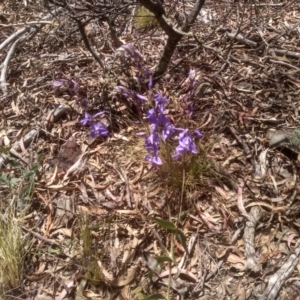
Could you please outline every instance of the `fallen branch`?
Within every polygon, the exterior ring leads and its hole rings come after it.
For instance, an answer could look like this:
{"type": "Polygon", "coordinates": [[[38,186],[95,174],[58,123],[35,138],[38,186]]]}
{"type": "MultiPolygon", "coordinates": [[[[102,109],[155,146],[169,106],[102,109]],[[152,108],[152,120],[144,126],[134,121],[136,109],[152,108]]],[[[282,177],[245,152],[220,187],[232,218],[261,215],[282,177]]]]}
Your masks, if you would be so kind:
{"type": "MultiPolygon", "coordinates": [[[[16,141],[13,145],[9,152],[10,152],[11,155],[16,156],[20,159],[22,160],[22,154],[21,154],[17,152],[22,151],[23,146],[23,144],[26,149],[33,142],[35,138],[45,131],[44,127],[47,130],[51,129],[52,125],[52,124],[57,122],[66,114],[69,109],[69,107],[64,105],[61,105],[51,112],[46,120],[38,127],[32,129],[23,137],[22,144],[21,141],[16,141]]],[[[8,156],[4,154],[0,154],[0,168],[2,168],[8,158],[8,156]]]]}
{"type": "Polygon", "coordinates": [[[274,52],[275,54],[284,56],[284,55],[293,57],[294,58],[299,59],[300,57],[300,53],[298,52],[291,51],[287,50],[275,49],[271,49],[267,52],[271,53],[274,52]]]}
{"type": "MultiPolygon", "coordinates": [[[[246,38],[241,34],[236,35],[236,32],[234,31],[230,33],[227,33],[227,36],[232,39],[235,39],[242,43],[254,48],[258,46],[258,43],[246,38]]],[[[282,49],[270,48],[269,50],[268,48],[268,53],[275,53],[276,55],[285,56],[290,56],[297,59],[300,59],[300,53],[298,52],[291,51],[282,49]]]]}
{"type": "Polygon", "coordinates": [[[281,61],[270,59],[270,62],[275,64],[279,64],[284,66],[290,68],[300,71],[300,68],[297,67],[287,63],[283,61],[281,61]]]}
{"type": "Polygon", "coordinates": [[[269,278],[268,285],[265,291],[258,299],[259,300],[269,300],[278,299],[277,296],[281,288],[285,282],[291,275],[298,264],[300,259],[300,247],[298,246],[290,255],[288,259],[284,265],[273,275],[269,278]]]}
{"type": "MultiPolygon", "coordinates": [[[[0,43],[0,51],[2,51],[6,46],[14,41],[20,36],[29,31],[37,31],[43,27],[41,26],[36,26],[37,23],[35,21],[32,26],[27,25],[27,26],[19,30],[6,39],[1,45],[0,43]]],[[[55,15],[63,11],[63,8],[59,8],[52,11],[44,17],[43,17],[41,21],[39,21],[39,24],[43,25],[48,24],[48,22],[46,23],[43,22],[46,21],[51,18],[55,15]]],[[[28,24],[32,23],[30,22],[26,23],[28,24]]]]}
{"type": "Polygon", "coordinates": [[[0,86],[3,92],[4,96],[8,95],[7,94],[7,85],[6,78],[8,67],[9,62],[18,44],[25,40],[28,37],[22,37],[20,38],[14,42],[7,54],[7,55],[3,63],[0,78],[0,86]]]}
{"type": "Polygon", "coordinates": [[[17,46],[19,44],[25,40],[31,39],[45,24],[41,22],[43,22],[48,19],[53,17],[53,15],[58,13],[62,11],[64,9],[60,8],[54,10],[50,13],[44,17],[42,19],[39,25],[34,24],[36,25],[28,26],[28,25],[15,33],[5,40],[0,46],[0,51],[2,50],[8,45],[13,42],[15,42],[14,43],[9,50],[3,63],[0,78],[0,87],[2,90],[5,97],[7,94],[7,89],[6,76],[8,68],[9,61],[10,61],[17,46]],[[26,33],[29,32],[28,35],[23,36],[22,35],[26,33]],[[19,36],[22,36],[22,37],[19,38],[19,36]]]}
{"type": "Polygon", "coordinates": [[[257,224],[262,217],[263,215],[263,211],[257,206],[253,206],[255,207],[252,207],[250,212],[248,215],[248,219],[246,222],[245,230],[244,231],[244,235],[245,251],[247,259],[247,268],[252,271],[256,273],[260,273],[260,267],[256,257],[255,246],[255,229],[257,225],[257,224]]]}
{"type": "Polygon", "coordinates": [[[31,27],[29,26],[27,26],[19,30],[6,39],[1,45],[0,43],[0,51],[1,51],[8,45],[13,42],[20,36],[29,31],[30,31],[31,27]]]}
{"type": "Polygon", "coordinates": [[[254,48],[257,47],[258,44],[249,39],[246,39],[243,35],[239,33],[240,34],[236,34],[236,32],[234,29],[231,33],[227,33],[227,36],[232,39],[236,39],[237,41],[242,42],[242,43],[254,48]]]}

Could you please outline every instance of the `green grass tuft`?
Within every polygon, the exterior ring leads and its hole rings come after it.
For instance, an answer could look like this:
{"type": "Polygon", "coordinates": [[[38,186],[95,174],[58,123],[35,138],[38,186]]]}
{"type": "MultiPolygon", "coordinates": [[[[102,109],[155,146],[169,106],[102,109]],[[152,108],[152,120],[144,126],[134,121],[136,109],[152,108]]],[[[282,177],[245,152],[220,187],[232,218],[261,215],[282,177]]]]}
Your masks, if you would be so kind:
{"type": "Polygon", "coordinates": [[[17,219],[16,220],[14,209],[8,208],[5,213],[1,215],[0,222],[0,290],[1,300],[6,298],[2,298],[6,291],[8,292],[19,287],[23,277],[24,260],[28,246],[28,239],[23,237],[22,233],[22,229],[21,225],[17,219]]]}
{"type": "Polygon", "coordinates": [[[172,155],[174,151],[175,147],[170,143],[161,144],[161,156],[163,161],[163,165],[158,168],[158,173],[164,182],[168,186],[172,189],[181,190],[184,180],[184,185],[186,189],[192,189],[197,186],[206,185],[206,178],[210,176],[211,172],[211,166],[209,162],[206,157],[206,151],[200,150],[197,155],[191,154],[186,154],[181,157],[178,161],[173,160],[172,155]]]}

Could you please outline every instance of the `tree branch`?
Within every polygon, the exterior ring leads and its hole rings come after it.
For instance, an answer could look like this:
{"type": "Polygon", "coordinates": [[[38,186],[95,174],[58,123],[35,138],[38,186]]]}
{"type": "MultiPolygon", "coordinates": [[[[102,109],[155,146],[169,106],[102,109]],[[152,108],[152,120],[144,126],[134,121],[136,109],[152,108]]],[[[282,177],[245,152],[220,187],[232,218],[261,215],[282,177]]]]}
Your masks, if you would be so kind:
{"type": "Polygon", "coordinates": [[[167,43],[164,49],[163,54],[158,64],[154,73],[154,81],[155,81],[166,72],[167,68],[175,50],[178,44],[181,39],[189,30],[192,25],[195,21],[206,0],[197,0],[193,9],[187,18],[184,26],[182,31],[175,29],[173,26],[169,24],[165,15],[165,11],[161,4],[152,0],[139,0],[139,2],[151,12],[154,14],[159,23],[161,27],[168,37],[167,43]]]}

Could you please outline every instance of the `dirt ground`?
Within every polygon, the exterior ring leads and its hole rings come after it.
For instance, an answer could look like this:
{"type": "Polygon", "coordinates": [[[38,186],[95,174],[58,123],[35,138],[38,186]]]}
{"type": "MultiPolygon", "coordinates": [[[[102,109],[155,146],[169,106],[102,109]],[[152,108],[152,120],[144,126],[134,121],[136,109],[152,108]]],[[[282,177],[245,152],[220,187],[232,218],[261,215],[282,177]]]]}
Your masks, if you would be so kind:
{"type": "MultiPolygon", "coordinates": [[[[0,209],[0,299],[226,299],[300,299],[299,262],[300,191],[298,154],[300,150],[299,118],[300,88],[300,6],[298,1],[207,1],[190,30],[178,44],[165,74],[156,80],[154,87],[149,89],[135,78],[140,70],[121,45],[130,45],[142,56],[142,65],[152,74],[159,62],[167,42],[167,36],[156,23],[150,22],[145,28],[137,16],[133,1],[72,1],[0,1],[0,50],[1,64],[0,87],[0,209]],[[169,101],[165,105],[165,115],[178,127],[201,131],[202,137],[195,140],[197,154],[187,153],[175,161],[172,157],[177,143],[176,139],[161,144],[160,154],[163,164],[155,167],[143,158],[148,155],[141,132],[149,133],[149,125],[145,112],[158,92],[169,101]],[[109,132],[107,136],[95,137],[82,120],[101,111],[105,112],[98,119],[109,132]],[[148,99],[140,107],[116,88],[121,86],[148,99]],[[191,70],[196,73],[191,87],[191,70]],[[96,10],[97,4],[106,11],[96,10]]],[[[168,23],[179,30],[196,1],[167,1],[163,3],[168,23]]]]}

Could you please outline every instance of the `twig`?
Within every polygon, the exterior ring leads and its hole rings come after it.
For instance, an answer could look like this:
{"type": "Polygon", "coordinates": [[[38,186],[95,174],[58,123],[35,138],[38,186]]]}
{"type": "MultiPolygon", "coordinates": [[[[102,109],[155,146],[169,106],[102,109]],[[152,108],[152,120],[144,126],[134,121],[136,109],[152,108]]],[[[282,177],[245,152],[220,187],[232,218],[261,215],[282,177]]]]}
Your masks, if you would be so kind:
{"type": "Polygon", "coordinates": [[[281,61],[270,59],[270,63],[271,62],[275,64],[279,64],[293,69],[300,71],[300,68],[297,67],[287,63],[283,61],[281,61]]]}
{"type": "Polygon", "coordinates": [[[86,47],[92,55],[102,68],[103,70],[107,70],[106,69],[101,59],[97,54],[92,48],[90,45],[89,41],[86,35],[84,27],[81,21],[76,18],[72,18],[76,21],[84,43],[86,47]]]}
{"type": "Polygon", "coordinates": [[[231,132],[240,145],[242,146],[244,151],[246,155],[249,155],[250,154],[250,150],[247,144],[244,142],[242,140],[237,134],[234,128],[230,126],[229,128],[231,132]]]}
{"type": "Polygon", "coordinates": [[[40,20],[42,21],[32,21],[24,23],[20,23],[6,24],[0,24],[0,28],[1,26],[4,27],[9,27],[20,26],[29,25],[44,24],[53,24],[53,22],[51,21],[44,21],[40,20]]]}
{"type": "Polygon", "coordinates": [[[196,53],[202,48],[206,48],[210,50],[213,50],[222,61],[224,59],[216,53],[218,52],[217,50],[207,46],[205,44],[206,41],[209,41],[216,31],[221,25],[225,23],[232,11],[232,8],[228,10],[228,11],[223,18],[220,23],[215,26],[211,32],[205,39],[204,41],[200,41],[194,33],[193,36],[195,39],[198,45],[195,49],[194,49],[186,56],[179,60],[179,62],[174,65],[169,71],[170,73],[178,67],[182,62],[190,57],[196,53]]]}
{"type": "Polygon", "coordinates": [[[286,5],[286,3],[256,3],[254,4],[251,5],[257,7],[263,6],[278,7],[286,5]]]}
{"type": "Polygon", "coordinates": [[[22,226],[22,229],[25,230],[25,231],[30,233],[34,236],[48,244],[58,246],[60,248],[61,248],[60,244],[59,244],[56,242],[52,240],[46,238],[41,235],[40,234],[33,231],[29,229],[24,226],[22,226]]]}
{"type": "Polygon", "coordinates": [[[234,31],[230,33],[227,33],[227,36],[232,39],[235,39],[249,46],[254,48],[257,47],[257,43],[252,41],[253,40],[246,39],[243,35],[239,33],[238,32],[238,35],[236,31],[234,31]]]}
{"type": "MultiPolygon", "coordinates": [[[[0,46],[0,51],[1,51],[9,44],[16,40],[19,36],[24,34],[24,33],[32,30],[33,31],[38,31],[39,28],[40,30],[42,26],[28,26],[28,25],[23,28],[19,30],[13,34],[3,42],[0,46]]],[[[55,9],[48,14],[44,17],[42,19],[39,23],[40,25],[44,25],[43,22],[48,20],[48,19],[53,17],[53,15],[55,15],[63,11],[63,8],[57,8],[59,9],[55,9]]]]}
{"type": "Polygon", "coordinates": [[[123,43],[122,43],[117,34],[116,30],[115,25],[112,19],[108,18],[105,18],[106,21],[109,27],[109,28],[114,45],[115,48],[117,48],[121,47],[123,43]]]}

